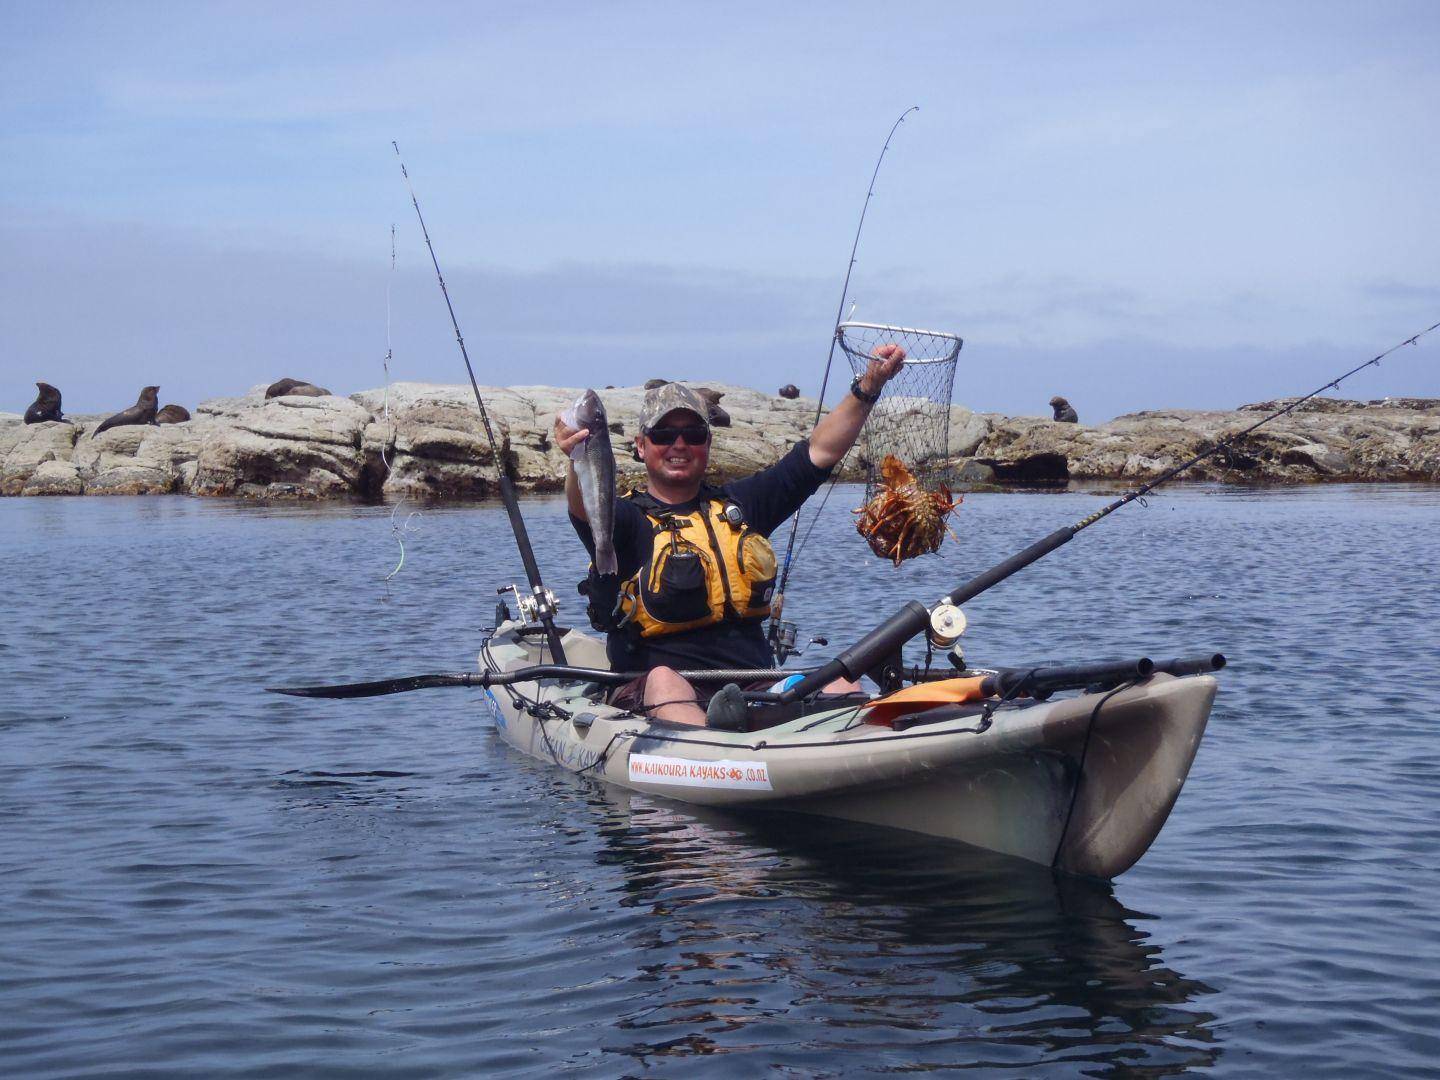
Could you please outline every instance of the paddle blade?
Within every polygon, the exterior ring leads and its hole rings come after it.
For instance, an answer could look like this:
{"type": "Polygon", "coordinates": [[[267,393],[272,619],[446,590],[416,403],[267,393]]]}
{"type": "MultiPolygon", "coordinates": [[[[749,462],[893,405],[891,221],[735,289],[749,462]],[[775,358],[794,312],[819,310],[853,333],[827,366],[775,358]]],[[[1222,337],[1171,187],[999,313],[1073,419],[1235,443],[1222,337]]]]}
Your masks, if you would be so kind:
{"type": "Polygon", "coordinates": [[[295,696],[318,698],[356,698],[380,696],[430,688],[483,685],[480,675],[473,673],[457,673],[453,674],[429,674],[387,680],[326,686],[274,687],[266,688],[267,692],[295,696]]]}

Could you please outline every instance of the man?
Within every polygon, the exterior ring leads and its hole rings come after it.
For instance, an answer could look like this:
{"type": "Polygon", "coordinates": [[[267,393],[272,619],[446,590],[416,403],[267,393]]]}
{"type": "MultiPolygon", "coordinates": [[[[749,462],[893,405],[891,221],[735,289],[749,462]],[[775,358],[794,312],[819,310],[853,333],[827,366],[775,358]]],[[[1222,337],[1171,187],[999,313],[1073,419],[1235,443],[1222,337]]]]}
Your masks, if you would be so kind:
{"type": "MultiPolygon", "coordinates": [[[[698,725],[706,724],[705,699],[676,669],[768,668],[774,662],[763,632],[776,576],[776,558],[768,539],[826,480],[854,443],[883,386],[903,367],[905,351],[893,343],[876,348],[865,372],[853,380],[849,393],[781,461],[753,475],[718,488],[704,484],[712,437],[705,403],[694,391],[673,382],[653,388],[644,398],[633,452],[646,468],[646,490],[616,501],[614,536],[620,580],[590,577],[591,609],[603,617],[613,608],[617,615],[608,625],[607,651],[614,669],[645,671],[646,675],[616,692],[611,703],[661,720],[698,725]]],[[[593,557],[594,545],[573,465],[567,468],[566,494],[573,526],[593,557]]],[[[556,418],[555,442],[566,454],[588,434],[556,418]]]]}

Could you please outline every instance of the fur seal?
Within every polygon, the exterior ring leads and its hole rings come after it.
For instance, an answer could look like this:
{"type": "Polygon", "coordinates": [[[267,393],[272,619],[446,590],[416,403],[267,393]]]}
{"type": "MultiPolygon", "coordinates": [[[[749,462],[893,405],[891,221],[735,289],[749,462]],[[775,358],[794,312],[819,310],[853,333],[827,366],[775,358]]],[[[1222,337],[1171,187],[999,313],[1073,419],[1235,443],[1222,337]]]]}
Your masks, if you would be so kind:
{"type": "Polygon", "coordinates": [[[665,385],[673,380],[661,378],[653,378],[646,381],[643,388],[648,391],[659,387],[665,385]]]}
{"type": "Polygon", "coordinates": [[[798,398],[800,394],[799,388],[792,384],[787,384],[779,389],[778,393],[780,397],[788,400],[793,400],[798,398]]]}
{"type": "Polygon", "coordinates": [[[696,387],[694,392],[706,402],[708,413],[708,421],[712,427],[731,427],[731,418],[727,411],[720,407],[719,402],[726,394],[707,387],[696,387]]]}
{"type": "Polygon", "coordinates": [[[330,396],[330,391],[308,382],[289,378],[282,378],[268,387],[265,393],[265,398],[269,399],[281,396],[308,396],[313,397],[330,396]]]}
{"type": "Polygon", "coordinates": [[[1050,399],[1049,403],[1053,410],[1053,421],[1067,423],[1078,423],[1078,414],[1065,398],[1060,396],[1055,396],[1050,399]]]}
{"type": "Polygon", "coordinates": [[[156,424],[156,417],[158,402],[158,386],[146,386],[141,392],[135,405],[104,420],[92,433],[92,439],[102,432],[117,426],[156,424]]]}
{"type": "Polygon", "coordinates": [[[192,420],[191,414],[182,406],[175,404],[166,404],[156,415],[156,424],[177,424],[192,420]]]}
{"type": "Polygon", "coordinates": [[[23,417],[25,425],[51,421],[66,422],[61,411],[61,392],[55,387],[47,383],[37,381],[36,385],[39,391],[36,401],[28,407],[23,417]]]}

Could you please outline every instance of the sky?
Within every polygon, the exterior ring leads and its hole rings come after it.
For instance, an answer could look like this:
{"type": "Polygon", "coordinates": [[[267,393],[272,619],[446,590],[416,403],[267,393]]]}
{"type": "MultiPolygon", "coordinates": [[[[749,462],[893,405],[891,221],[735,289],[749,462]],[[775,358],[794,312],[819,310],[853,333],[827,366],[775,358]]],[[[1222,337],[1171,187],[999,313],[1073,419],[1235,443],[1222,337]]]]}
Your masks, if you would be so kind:
{"type": "MultiPolygon", "coordinates": [[[[1308,391],[1440,319],[1440,2],[1402,2],[788,3],[80,3],[2,0],[0,13],[0,410],[23,411],[40,379],[61,387],[69,413],[115,411],[158,382],[163,402],[195,403],[291,375],[349,394],[393,379],[463,383],[464,369],[391,142],[400,143],[481,384],[625,385],[657,376],[818,391],[858,218],[885,135],[909,106],[876,181],[845,307],[858,320],[942,329],[964,337],[954,399],[977,410],[1042,415],[1052,393],[1067,396],[1087,421],[1150,408],[1218,408],[1308,391]]],[[[1344,385],[1347,397],[1440,396],[1440,330],[1344,385]]]]}

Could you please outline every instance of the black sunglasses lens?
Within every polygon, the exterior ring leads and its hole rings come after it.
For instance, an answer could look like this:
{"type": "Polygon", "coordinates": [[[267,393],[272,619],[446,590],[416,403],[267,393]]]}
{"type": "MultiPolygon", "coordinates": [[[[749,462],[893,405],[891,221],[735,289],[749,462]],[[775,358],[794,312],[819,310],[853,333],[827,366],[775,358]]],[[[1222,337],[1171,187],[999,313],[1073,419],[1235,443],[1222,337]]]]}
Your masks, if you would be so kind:
{"type": "Polygon", "coordinates": [[[648,433],[650,440],[657,445],[664,446],[673,445],[678,439],[683,437],[687,445],[694,446],[701,445],[707,441],[708,435],[708,429],[701,425],[692,425],[683,427],[659,427],[651,429],[648,433]]]}

